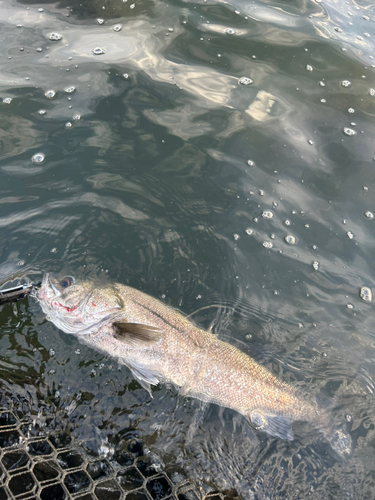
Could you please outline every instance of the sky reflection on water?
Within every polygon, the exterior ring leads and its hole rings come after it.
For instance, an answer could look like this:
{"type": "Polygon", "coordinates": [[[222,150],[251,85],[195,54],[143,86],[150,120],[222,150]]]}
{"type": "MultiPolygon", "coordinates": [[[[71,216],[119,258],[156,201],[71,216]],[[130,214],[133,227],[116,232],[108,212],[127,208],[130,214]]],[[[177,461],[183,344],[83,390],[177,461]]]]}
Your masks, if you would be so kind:
{"type": "Polygon", "coordinates": [[[375,419],[373,302],[365,303],[358,294],[362,286],[374,287],[374,218],[375,211],[374,180],[375,93],[374,72],[374,6],[369,2],[307,1],[279,2],[147,1],[125,2],[119,0],[65,3],[1,2],[0,178],[1,276],[28,267],[125,282],[170,303],[229,341],[237,343],[284,380],[315,398],[322,392],[334,399],[333,420],[346,426],[354,442],[349,460],[340,463],[314,429],[297,423],[292,444],[252,431],[242,417],[228,410],[182,398],[169,388],[157,388],[152,401],[126,370],[46,323],[38,306],[32,301],[2,308],[0,376],[4,405],[11,403],[26,411],[59,416],[93,453],[127,427],[134,427],[170,470],[179,467],[202,484],[238,493],[241,498],[372,498],[375,419]],[[46,156],[41,164],[31,160],[38,152],[46,156]],[[61,34],[60,40],[51,40],[51,34],[61,34]]]}

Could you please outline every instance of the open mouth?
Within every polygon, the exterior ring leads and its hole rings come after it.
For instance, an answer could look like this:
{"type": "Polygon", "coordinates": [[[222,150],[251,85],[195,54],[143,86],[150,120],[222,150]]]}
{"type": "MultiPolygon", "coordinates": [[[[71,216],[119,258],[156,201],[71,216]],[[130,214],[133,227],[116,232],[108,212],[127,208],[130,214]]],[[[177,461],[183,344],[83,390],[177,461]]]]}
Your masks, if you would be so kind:
{"type": "Polygon", "coordinates": [[[37,293],[37,298],[40,300],[45,300],[49,299],[54,298],[60,295],[60,293],[56,288],[52,282],[50,278],[48,273],[46,273],[43,277],[43,279],[41,287],[37,293]]]}

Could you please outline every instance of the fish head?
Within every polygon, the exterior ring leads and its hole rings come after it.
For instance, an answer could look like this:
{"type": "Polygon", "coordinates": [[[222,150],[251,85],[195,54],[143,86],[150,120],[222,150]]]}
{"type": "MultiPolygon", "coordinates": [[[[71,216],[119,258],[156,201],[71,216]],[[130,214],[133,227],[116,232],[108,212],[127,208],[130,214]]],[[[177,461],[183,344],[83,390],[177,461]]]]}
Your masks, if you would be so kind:
{"type": "Polygon", "coordinates": [[[78,335],[83,334],[94,333],[106,324],[112,322],[120,315],[124,308],[123,301],[113,286],[100,284],[87,280],[87,281],[76,279],[72,276],[65,276],[61,279],[53,277],[49,274],[45,274],[40,289],[37,291],[36,296],[44,312],[49,320],[66,333],[70,333],[78,335]]]}

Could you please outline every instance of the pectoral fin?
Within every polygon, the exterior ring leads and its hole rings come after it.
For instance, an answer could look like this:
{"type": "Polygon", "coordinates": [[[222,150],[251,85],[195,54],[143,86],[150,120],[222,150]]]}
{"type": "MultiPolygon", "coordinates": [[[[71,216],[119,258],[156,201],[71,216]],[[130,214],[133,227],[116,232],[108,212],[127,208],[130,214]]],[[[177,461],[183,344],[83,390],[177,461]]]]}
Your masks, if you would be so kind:
{"type": "Polygon", "coordinates": [[[134,323],[119,323],[115,322],[117,323],[113,323],[114,331],[114,336],[116,339],[128,344],[133,347],[141,347],[147,344],[156,342],[161,339],[162,332],[158,329],[154,327],[142,324],[134,323]]]}

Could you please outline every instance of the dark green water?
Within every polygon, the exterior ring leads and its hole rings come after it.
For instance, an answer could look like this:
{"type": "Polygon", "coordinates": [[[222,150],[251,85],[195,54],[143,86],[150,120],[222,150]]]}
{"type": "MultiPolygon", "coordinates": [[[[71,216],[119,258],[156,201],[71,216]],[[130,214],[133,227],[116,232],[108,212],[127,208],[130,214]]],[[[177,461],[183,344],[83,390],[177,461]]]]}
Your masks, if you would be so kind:
{"type": "Polygon", "coordinates": [[[293,443],[252,431],[244,419],[234,412],[180,397],[169,387],[156,388],[152,401],[125,368],[83,346],[48,323],[34,299],[1,308],[0,375],[3,405],[13,405],[25,412],[62,419],[93,454],[110,454],[111,444],[123,430],[132,427],[170,471],[178,467],[201,484],[238,494],[242,499],[375,499],[375,349],[374,302],[366,303],[358,296],[361,286],[375,286],[375,155],[374,6],[372,2],[282,1],[131,1],[63,1],[57,3],[4,1],[0,3],[0,229],[0,275],[28,268],[53,272],[63,270],[76,276],[93,276],[129,284],[171,304],[230,341],[238,342],[282,379],[314,398],[322,392],[334,400],[332,419],[352,436],[353,448],[347,461],[338,461],[317,429],[296,423],[293,443]],[[31,160],[38,152],[46,157],[42,163],[31,160]],[[51,33],[62,35],[59,40],[50,40],[51,33]],[[52,89],[56,94],[50,99],[44,94],[52,89]]]}

